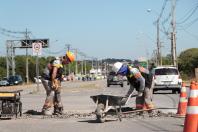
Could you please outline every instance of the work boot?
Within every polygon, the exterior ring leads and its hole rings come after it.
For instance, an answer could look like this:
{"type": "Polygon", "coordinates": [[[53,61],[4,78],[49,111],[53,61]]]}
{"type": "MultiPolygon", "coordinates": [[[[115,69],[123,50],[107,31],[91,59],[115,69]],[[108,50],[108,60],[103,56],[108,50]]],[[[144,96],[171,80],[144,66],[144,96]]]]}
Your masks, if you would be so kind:
{"type": "Polygon", "coordinates": [[[151,111],[155,108],[152,102],[148,104],[145,103],[146,108],[151,110],[151,111]]]}
{"type": "Polygon", "coordinates": [[[50,109],[43,109],[42,112],[43,115],[51,116],[52,114],[52,110],[50,109]]]}
{"type": "Polygon", "coordinates": [[[63,109],[63,107],[55,107],[54,109],[54,113],[52,114],[57,115],[63,115],[64,114],[63,109]]]}

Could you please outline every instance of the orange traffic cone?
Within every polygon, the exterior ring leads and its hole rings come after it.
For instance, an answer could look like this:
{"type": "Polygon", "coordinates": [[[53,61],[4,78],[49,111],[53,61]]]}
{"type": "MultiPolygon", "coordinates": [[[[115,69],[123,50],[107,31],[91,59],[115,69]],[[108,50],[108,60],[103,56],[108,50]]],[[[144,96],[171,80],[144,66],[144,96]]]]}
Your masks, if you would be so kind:
{"type": "Polygon", "coordinates": [[[185,117],[186,113],[187,105],[187,97],[186,88],[186,84],[184,83],[182,83],[182,88],[181,89],[179,102],[178,106],[178,110],[176,116],[179,117],[185,117]]]}
{"type": "Polygon", "coordinates": [[[187,113],[185,119],[184,128],[183,132],[198,132],[198,85],[196,85],[194,81],[192,81],[190,87],[190,92],[189,96],[190,94],[188,101],[187,113]]]}

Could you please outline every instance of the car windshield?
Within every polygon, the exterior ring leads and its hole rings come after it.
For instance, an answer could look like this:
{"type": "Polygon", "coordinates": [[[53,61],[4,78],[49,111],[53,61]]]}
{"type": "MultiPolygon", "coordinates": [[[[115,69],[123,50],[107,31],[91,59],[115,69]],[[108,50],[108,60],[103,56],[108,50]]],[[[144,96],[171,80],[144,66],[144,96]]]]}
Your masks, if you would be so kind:
{"type": "Polygon", "coordinates": [[[16,76],[18,75],[14,76],[10,76],[9,78],[10,82],[11,80],[16,81],[22,80],[21,76],[16,76]]]}
{"type": "Polygon", "coordinates": [[[116,75],[116,73],[114,72],[110,72],[109,75],[116,75]]]}
{"type": "Polygon", "coordinates": [[[155,75],[178,75],[178,70],[177,69],[169,68],[165,68],[161,69],[156,69],[155,71],[155,75]]]}

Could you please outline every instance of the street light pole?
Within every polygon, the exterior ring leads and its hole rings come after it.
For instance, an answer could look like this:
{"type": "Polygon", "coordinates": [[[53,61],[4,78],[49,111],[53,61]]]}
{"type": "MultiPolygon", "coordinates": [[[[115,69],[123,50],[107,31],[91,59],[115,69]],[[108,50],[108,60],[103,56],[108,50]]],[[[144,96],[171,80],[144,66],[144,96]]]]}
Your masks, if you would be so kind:
{"type": "MultiPolygon", "coordinates": [[[[161,50],[160,37],[159,28],[159,24],[161,16],[162,15],[159,15],[156,11],[155,13],[160,16],[158,18],[156,21],[157,27],[157,62],[156,60],[157,65],[162,65],[162,59],[161,54],[161,50]]],[[[147,9],[147,12],[151,12],[152,10],[151,9],[147,9]]]]}
{"type": "Polygon", "coordinates": [[[177,66],[177,62],[176,47],[176,24],[175,15],[175,11],[176,1],[174,0],[172,0],[172,11],[171,9],[172,19],[171,23],[172,27],[171,40],[171,50],[172,58],[172,62],[174,66],[177,66]]]}

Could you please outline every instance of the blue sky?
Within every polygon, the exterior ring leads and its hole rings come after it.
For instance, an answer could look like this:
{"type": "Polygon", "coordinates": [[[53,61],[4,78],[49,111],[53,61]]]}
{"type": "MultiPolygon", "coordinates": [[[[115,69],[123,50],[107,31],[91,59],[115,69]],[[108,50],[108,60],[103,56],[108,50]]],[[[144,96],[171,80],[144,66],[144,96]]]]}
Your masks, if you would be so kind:
{"type": "MultiPolygon", "coordinates": [[[[0,3],[0,28],[4,28],[13,31],[25,31],[26,27],[31,32],[30,36],[32,39],[39,38],[50,38],[50,45],[49,49],[44,49],[43,55],[54,55],[56,56],[64,54],[65,44],[70,44],[72,48],[76,48],[90,57],[95,57],[100,59],[107,58],[117,58],[136,59],[142,57],[146,57],[151,58],[153,50],[156,49],[156,26],[153,24],[157,18],[162,9],[163,4],[165,0],[55,0],[7,0],[0,3]],[[153,9],[149,14],[147,9],[153,9]]],[[[189,48],[198,48],[198,10],[195,10],[191,17],[188,17],[191,11],[198,6],[198,0],[177,0],[176,11],[176,22],[178,23],[184,21],[184,23],[177,25],[177,51],[178,55],[182,51],[189,48]],[[186,21],[185,18],[189,18],[186,21]]],[[[16,37],[22,37],[24,35],[10,33],[0,30],[0,55],[6,55],[6,45],[5,47],[6,40],[12,40],[21,39],[16,37]],[[15,37],[7,36],[11,35],[15,37]]],[[[167,0],[167,2],[161,19],[160,28],[163,29],[162,24],[164,21],[164,26],[169,34],[171,30],[170,25],[171,18],[168,17],[171,10],[171,0],[167,0]]],[[[160,32],[160,40],[162,43],[162,55],[170,54],[170,39],[164,32],[160,32]]],[[[25,54],[25,50],[17,49],[16,54],[25,54]]],[[[31,49],[29,49],[29,54],[32,54],[31,49]]]]}

